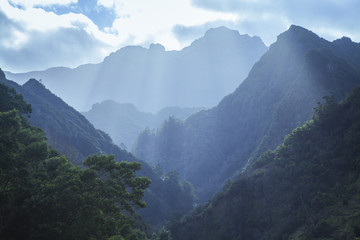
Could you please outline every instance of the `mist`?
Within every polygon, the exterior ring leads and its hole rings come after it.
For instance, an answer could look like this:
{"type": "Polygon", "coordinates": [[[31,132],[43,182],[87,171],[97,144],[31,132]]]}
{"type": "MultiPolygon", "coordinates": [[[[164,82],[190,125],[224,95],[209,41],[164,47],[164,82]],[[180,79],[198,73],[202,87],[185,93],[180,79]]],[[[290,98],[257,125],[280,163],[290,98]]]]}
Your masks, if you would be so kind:
{"type": "Polygon", "coordinates": [[[221,27],[207,31],[205,36],[195,41],[189,46],[179,51],[165,51],[164,47],[159,44],[152,44],[148,49],[138,46],[131,46],[125,47],[111,54],[98,64],[80,66],[74,69],[64,68],[52,68],[45,71],[18,74],[6,73],[7,77],[18,82],[24,82],[30,78],[41,79],[44,85],[70,105],[79,111],[88,111],[93,104],[109,99],[121,103],[132,103],[141,111],[155,113],[165,107],[202,107],[209,108],[217,105],[221,98],[230,93],[245,79],[252,66],[267,49],[259,37],[252,37],[240,34],[236,31],[221,27]]]}

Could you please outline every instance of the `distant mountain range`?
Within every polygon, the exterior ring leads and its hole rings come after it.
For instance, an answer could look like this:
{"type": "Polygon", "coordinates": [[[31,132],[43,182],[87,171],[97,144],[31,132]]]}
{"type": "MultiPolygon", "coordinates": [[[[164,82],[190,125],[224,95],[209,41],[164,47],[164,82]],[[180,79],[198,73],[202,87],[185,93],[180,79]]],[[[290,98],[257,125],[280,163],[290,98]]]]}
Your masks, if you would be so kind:
{"type": "Polygon", "coordinates": [[[95,127],[109,134],[116,145],[122,146],[128,150],[131,151],[139,134],[146,128],[157,130],[164,121],[170,117],[173,117],[177,119],[184,120],[191,115],[203,109],[201,108],[191,108],[169,107],[162,109],[156,114],[141,112],[132,104],[123,104],[115,102],[111,100],[107,100],[100,103],[94,104],[90,110],[82,113],[95,127]]]}
{"type": "Polygon", "coordinates": [[[282,141],[285,135],[289,133],[301,123],[311,119],[314,109],[324,96],[333,96],[338,100],[344,99],[360,82],[360,44],[352,42],[349,38],[343,38],[330,43],[314,33],[298,26],[291,26],[289,30],[279,35],[277,40],[254,66],[247,77],[233,93],[225,97],[215,108],[197,113],[188,118],[184,123],[173,121],[169,121],[155,134],[144,132],[134,153],[138,157],[154,164],[160,164],[166,169],[176,169],[180,175],[194,184],[200,202],[209,200],[214,193],[221,189],[222,184],[240,172],[263,152],[267,150],[276,148],[282,141]]]}
{"type": "Polygon", "coordinates": [[[156,112],[165,107],[171,106],[186,107],[214,107],[226,95],[232,92],[246,77],[254,63],[266,52],[267,48],[259,37],[251,37],[247,35],[241,35],[236,31],[223,27],[219,27],[206,32],[205,36],[195,41],[189,46],[179,51],[165,51],[164,47],[158,44],[151,45],[149,49],[137,46],[131,46],[125,47],[111,54],[98,64],[86,64],[73,69],[61,67],[57,67],[42,71],[14,74],[6,71],[7,78],[22,84],[31,78],[40,79],[45,86],[70,105],[80,111],[88,111],[93,104],[109,99],[122,103],[133,103],[139,110],[147,112],[156,112]]]}

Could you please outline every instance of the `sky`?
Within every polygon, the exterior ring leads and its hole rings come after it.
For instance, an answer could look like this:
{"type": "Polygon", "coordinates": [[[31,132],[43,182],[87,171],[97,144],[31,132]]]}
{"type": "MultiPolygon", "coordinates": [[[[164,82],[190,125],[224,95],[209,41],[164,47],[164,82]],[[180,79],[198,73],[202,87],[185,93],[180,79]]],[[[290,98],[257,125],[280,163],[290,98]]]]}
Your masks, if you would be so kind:
{"type": "Polygon", "coordinates": [[[101,62],[108,54],[128,45],[139,45],[147,47],[152,43],[160,43],[168,50],[179,50],[188,45],[194,40],[200,38],[211,27],[225,26],[231,29],[238,30],[240,34],[247,34],[261,37],[267,46],[276,41],[277,36],[288,29],[292,23],[304,27],[331,41],[344,36],[350,37],[354,42],[360,42],[360,0],[219,0],[0,0],[0,69],[15,72],[23,72],[46,69],[57,66],[75,67],[83,64],[101,62]]]}

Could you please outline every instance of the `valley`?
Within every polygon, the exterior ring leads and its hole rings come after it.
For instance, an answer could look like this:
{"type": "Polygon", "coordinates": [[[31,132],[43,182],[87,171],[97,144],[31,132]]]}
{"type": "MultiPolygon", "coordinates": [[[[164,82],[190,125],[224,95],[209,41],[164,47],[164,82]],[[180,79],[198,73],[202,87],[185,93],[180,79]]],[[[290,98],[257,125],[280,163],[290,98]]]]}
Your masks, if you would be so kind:
{"type": "Polygon", "coordinates": [[[360,45],[346,36],[330,42],[302,26],[292,25],[267,48],[259,37],[251,37],[225,27],[212,28],[188,46],[178,51],[169,51],[159,44],[151,44],[149,48],[134,46],[124,47],[108,56],[100,63],[81,65],[75,68],[55,67],[42,71],[15,73],[0,70],[0,239],[11,239],[86,239],[135,239],[170,240],[215,239],[359,239],[360,235],[360,45]]]}

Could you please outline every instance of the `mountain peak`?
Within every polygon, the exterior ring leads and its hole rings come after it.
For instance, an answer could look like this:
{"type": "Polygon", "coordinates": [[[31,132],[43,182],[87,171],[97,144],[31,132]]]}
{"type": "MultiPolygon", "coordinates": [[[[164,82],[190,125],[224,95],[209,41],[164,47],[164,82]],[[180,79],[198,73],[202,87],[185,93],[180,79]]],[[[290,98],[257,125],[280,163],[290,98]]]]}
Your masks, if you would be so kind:
{"type": "Polygon", "coordinates": [[[40,82],[41,80],[39,81],[33,78],[30,79],[22,86],[27,87],[31,87],[29,88],[36,87],[40,87],[45,88],[43,84],[40,82]]]}
{"type": "Polygon", "coordinates": [[[344,36],[342,38],[334,40],[333,42],[336,44],[349,45],[355,44],[354,43],[351,38],[344,36]]]}
{"type": "Polygon", "coordinates": [[[150,45],[149,49],[150,51],[159,52],[163,52],[165,51],[165,47],[163,45],[156,43],[155,45],[154,43],[150,45]]]}
{"type": "Polygon", "coordinates": [[[289,29],[283,33],[278,36],[277,40],[280,41],[286,40],[287,41],[305,41],[315,39],[320,39],[320,37],[311,31],[307,29],[300,26],[295,25],[291,25],[289,29]]]}
{"type": "Polygon", "coordinates": [[[239,48],[243,51],[251,48],[252,50],[257,49],[262,53],[266,51],[267,47],[263,42],[260,37],[254,36],[252,37],[246,34],[240,34],[237,30],[233,30],[223,26],[220,27],[212,28],[207,31],[204,36],[196,40],[192,43],[190,47],[196,46],[202,48],[211,46],[212,47],[217,48],[220,46],[224,48],[230,49],[234,50],[235,48],[239,48]]]}
{"type": "Polygon", "coordinates": [[[221,27],[211,28],[205,33],[204,37],[209,37],[221,35],[240,35],[238,31],[234,30],[232,30],[224,26],[219,26],[221,27]]]}

